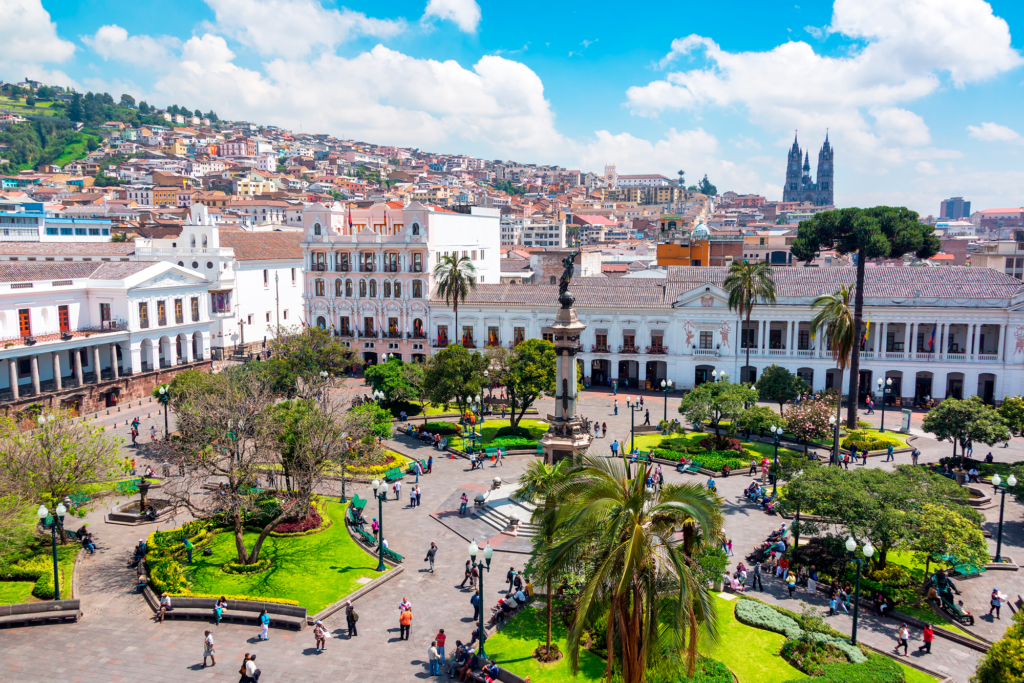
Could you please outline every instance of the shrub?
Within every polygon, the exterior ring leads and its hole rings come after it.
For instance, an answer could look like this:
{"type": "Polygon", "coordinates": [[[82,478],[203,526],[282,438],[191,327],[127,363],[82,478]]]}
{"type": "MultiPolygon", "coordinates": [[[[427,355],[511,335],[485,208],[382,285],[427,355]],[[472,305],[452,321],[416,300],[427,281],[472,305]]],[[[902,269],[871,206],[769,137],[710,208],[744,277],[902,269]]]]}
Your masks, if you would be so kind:
{"type": "MultiPolygon", "coordinates": [[[[905,677],[902,669],[897,663],[882,655],[872,654],[866,662],[860,664],[846,663],[835,663],[823,665],[821,675],[815,677],[815,683],[904,683],[905,677]]],[[[795,679],[787,683],[806,683],[806,679],[795,679]]]]}
{"type": "Polygon", "coordinates": [[[895,448],[900,448],[904,446],[899,440],[883,436],[879,434],[870,434],[860,431],[850,431],[841,443],[842,448],[849,450],[851,445],[855,443],[859,451],[874,451],[885,450],[889,444],[895,448]]]}
{"type": "Polygon", "coordinates": [[[445,422],[435,422],[433,423],[429,423],[423,426],[423,430],[431,434],[437,434],[442,436],[451,435],[461,435],[462,431],[461,425],[455,423],[445,422]]]}
{"type": "MultiPolygon", "coordinates": [[[[48,547],[40,553],[26,557],[8,566],[0,566],[0,577],[6,581],[35,581],[31,594],[41,600],[51,600],[55,598],[52,552],[48,547]]],[[[70,584],[69,577],[65,575],[68,570],[67,563],[73,563],[76,555],[81,550],[81,546],[77,544],[58,546],[57,551],[60,576],[62,597],[68,600],[71,596],[69,590],[70,584]]]]}
{"type": "Polygon", "coordinates": [[[777,611],[766,604],[750,600],[738,600],[735,610],[735,615],[738,621],[746,625],[778,633],[789,639],[799,638],[803,632],[796,620],[777,611]]]}
{"type": "MultiPolygon", "coordinates": [[[[963,458],[964,470],[969,470],[973,468],[978,470],[980,475],[984,477],[988,477],[994,474],[999,474],[1005,478],[1010,472],[1013,467],[1024,465],[1024,461],[1020,461],[1008,463],[999,463],[997,462],[989,463],[971,458],[963,458]]],[[[948,465],[951,469],[960,467],[961,460],[960,456],[952,457],[947,456],[942,458],[938,461],[939,465],[948,465]]]]}
{"type": "Polygon", "coordinates": [[[820,572],[834,577],[842,575],[845,571],[849,562],[845,548],[845,541],[835,536],[827,536],[820,538],[814,538],[790,551],[790,565],[800,565],[813,566],[820,572]]]}
{"type": "Polygon", "coordinates": [[[801,639],[809,642],[813,642],[821,646],[831,646],[843,653],[848,661],[854,664],[866,663],[867,659],[866,655],[856,646],[851,644],[845,636],[839,637],[823,633],[805,632],[801,639]]]}
{"type": "Polygon", "coordinates": [[[299,606],[299,602],[295,600],[289,599],[266,597],[258,597],[242,595],[230,595],[210,594],[186,592],[180,593],[173,593],[167,593],[172,597],[190,597],[215,599],[223,597],[230,603],[232,601],[248,601],[299,606]]]}
{"type": "Polygon", "coordinates": [[[484,446],[490,448],[490,447],[507,449],[526,448],[535,448],[537,444],[537,440],[532,438],[519,436],[504,436],[495,438],[484,446]]]}
{"type": "Polygon", "coordinates": [[[221,567],[222,571],[229,574],[244,575],[248,575],[260,573],[269,569],[272,564],[272,559],[268,557],[262,557],[254,564],[245,564],[233,562],[224,563],[221,567]]]}
{"type": "MultiPolygon", "coordinates": [[[[876,593],[880,593],[884,596],[891,597],[897,606],[912,604],[916,603],[917,591],[913,588],[898,588],[884,585],[876,581],[862,577],[861,582],[862,595],[872,596],[876,593]]],[[[852,582],[854,579],[854,574],[850,573],[844,577],[852,582]]]]}
{"type": "MultiPolygon", "coordinates": [[[[661,657],[657,658],[654,665],[648,668],[645,674],[646,683],[733,683],[734,679],[732,674],[723,662],[702,656],[698,657],[693,678],[687,678],[685,663],[666,649],[661,657]]],[[[621,683],[621,674],[613,675],[612,680],[621,683]]]]}
{"type": "Polygon", "coordinates": [[[1024,612],[1018,611],[1012,617],[1014,623],[1007,630],[1002,638],[994,644],[979,664],[975,676],[972,680],[978,683],[1019,683],[1024,682],[1024,612]]]}
{"type": "Polygon", "coordinates": [[[905,568],[890,561],[884,569],[870,569],[865,575],[868,579],[887,587],[898,588],[906,588],[914,583],[913,578],[905,568]]]}
{"type": "Polygon", "coordinates": [[[319,528],[322,523],[321,515],[315,506],[310,506],[307,513],[303,519],[292,521],[283,522],[276,527],[274,531],[281,534],[286,534],[306,532],[315,529],[319,528]]]}
{"type": "Polygon", "coordinates": [[[707,451],[734,451],[738,453],[743,453],[743,447],[741,443],[738,439],[725,437],[721,438],[721,443],[716,443],[715,436],[708,436],[696,444],[707,451]]]}
{"type": "Polygon", "coordinates": [[[826,664],[835,663],[845,663],[849,660],[839,649],[830,644],[821,644],[811,639],[787,640],[781,648],[780,655],[787,661],[800,671],[811,676],[819,676],[823,674],[823,668],[826,664]]]}

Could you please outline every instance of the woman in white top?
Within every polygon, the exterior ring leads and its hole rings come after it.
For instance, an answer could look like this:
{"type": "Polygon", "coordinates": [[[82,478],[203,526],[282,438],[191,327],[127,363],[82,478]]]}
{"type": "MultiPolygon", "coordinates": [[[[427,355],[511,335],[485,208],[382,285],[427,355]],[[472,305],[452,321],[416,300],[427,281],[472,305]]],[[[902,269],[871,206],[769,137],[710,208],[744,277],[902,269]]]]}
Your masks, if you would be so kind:
{"type": "Polygon", "coordinates": [[[203,662],[204,669],[207,665],[206,661],[208,657],[212,662],[211,666],[215,666],[215,649],[211,631],[206,630],[204,640],[204,651],[203,655],[204,663],[203,662]]]}

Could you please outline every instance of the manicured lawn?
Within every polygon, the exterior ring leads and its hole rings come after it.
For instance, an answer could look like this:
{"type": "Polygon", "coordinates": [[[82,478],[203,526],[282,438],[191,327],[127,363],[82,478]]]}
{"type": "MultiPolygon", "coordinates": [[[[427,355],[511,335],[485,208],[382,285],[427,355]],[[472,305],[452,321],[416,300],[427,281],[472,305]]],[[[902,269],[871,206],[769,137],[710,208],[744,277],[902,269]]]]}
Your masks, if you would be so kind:
{"type": "MultiPolygon", "coordinates": [[[[336,503],[327,503],[326,513],[334,523],[328,530],[313,535],[285,538],[268,537],[260,554],[275,559],[272,568],[260,574],[244,576],[228,574],[221,571],[221,565],[237,558],[233,533],[217,534],[210,546],[214,554],[208,557],[196,552],[188,574],[194,593],[275,597],[296,600],[312,615],[362,586],[356,580],[365,577],[374,579],[382,575],[375,571],[378,560],[354,542],[345,528],[343,505],[336,503]]],[[[244,537],[249,548],[258,534],[248,531],[244,537]]],[[[395,549],[400,553],[408,549],[395,549]]]]}
{"type": "Polygon", "coordinates": [[[790,680],[807,678],[807,676],[786,662],[778,653],[786,639],[782,635],[744,625],[737,620],[734,613],[736,601],[730,601],[714,596],[713,602],[718,620],[718,642],[712,642],[706,635],[702,634],[699,646],[700,653],[725,663],[741,683],[783,683],[790,680]]]}
{"type": "MultiPolygon", "coordinates": [[[[574,679],[569,670],[567,657],[563,657],[560,661],[544,665],[533,658],[533,653],[537,646],[545,641],[546,635],[545,602],[536,599],[532,604],[509,621],[493,636],[486,641],[485,648],[488,655],[502,667],[522,678],[529,676],[532,683],[562,683],[575,680],[588,681],[599,681],[605,669],[605,660],[587,651],[580,651],[580,674],[574,679]]],[[[567,630],[557,615],[552,624],[552,639],[565,654],[567,630]]]]}
{"type": "MultiPolygon", "coordinates": [[[[428,402],[425,407],[425,413],[428,417],[437,415],[448,414],[457,414],[459,409],[455,406],[451,406],[447,409],[442,406],[437,406],[428,402]]],[[[418,402],[412,402],[412,410],[405,409],[411,422],[415,418],[418,418],[421,422],[424,412],[418,402]]],[[[398,419],[400,411],[406,407],[392,407],[391,411],[394,417],[398,419]]]]}
{"type": "MultiPolygon", "coordinates": [[[[117,483],[124,481],[136,480],[140,478],[139,476],[129,476],[125,477],[120,477],[102,482],[96,482],[83,485],[75,492],[80,492],[85,493],[91,496],[113,491],[115,490],[117,483]]],[[[156,479],[150,479],[150,481],[159,481],[156,479]]]]}
{"type": "Polygon", "coordinates": [[[940,679],[936,678],[898,661],[896,663],[903,669],[905,677],[905,683],[934,683],[940,679]]]}
{"type": "MultiPolygon", "coordinates": [[[[653,449],[671,449],[673,445],[689,448],[695,446],[701,441],[709,436],[713,436],[713,432],[688,432],[684,434],[674,434],[663,437],[660,433],[637,435],[635,439],[635,447],[643,452],[653,449]]],[[[755,457],[759,460],[763,457],[774,458],[774,445],[755,442],[743,442],[745,458],[755,457]]],[[[780,447],[780,453],[785,453],[787,449],[780,447]]],[[[795,454],[802,454],[796,451],[790,451],[795,454]]],[[[693,458],[699,460],[699,455],[693,458]]]]}
{"type": "Polygon", "coordinates": [[[38,601],[31,594],[34,584],[33,582],[17,581],[0,581],[0,605],[7,605],[38,601]]]}
{"type": "MultiPolygon", "coordinates": [[[[482,435],[484,448],[488,446],[494,439],[497,432],[502,428],[509,427],[511,423],[508,419],[488,419],[481,425],[477,425],[476,431],[482,435]]],[[[519,422],[519,427],[528,431],[530,440],[537,441],[548,430],[548,422],[524,419],[519,422]]],[[[449,445],[458,449],[462,449],[464,440],[460,437],[450,437],[449,445]]],[[[464,433],[468,428],[464,427],[464,433]]]]}

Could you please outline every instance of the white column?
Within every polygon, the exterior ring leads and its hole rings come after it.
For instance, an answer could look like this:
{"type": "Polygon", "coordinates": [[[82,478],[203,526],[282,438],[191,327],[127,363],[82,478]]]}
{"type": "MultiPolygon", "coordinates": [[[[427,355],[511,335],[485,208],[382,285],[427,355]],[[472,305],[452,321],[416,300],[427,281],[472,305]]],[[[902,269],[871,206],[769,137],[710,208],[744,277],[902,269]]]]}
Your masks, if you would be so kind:
{"type": "Polygon", "coordinates": [[[904,342],[905,358],[912,358],[912,338],[911,333],[913,325],[912,323],[906,323],[905,328],[905,338],[904,342]]]}
{"type": "Polygon", "coordinates": [[[794,341],[795,337],[795,332],[797,324],[796,321],[787,321],[787,335],[788,339],[787,344],[787,356],[795,356],[795,345],[794,341]]]}
{"type": "Polygon", "coordinates": [[[62,390],[62,382],[60,361],[58,352],[55,351],[51,353],[55,388],[58,391],[62,390]]]}
{"type": "Polygon", "coordinates": [[[185,337],[182,342],[183,350],[183,359],[188,363],[193,362],[192,346],[191,337],[185,337]]]}
{"type": "Polygon", "coordinates": [[[139,375],[142,371],[142,341],[131,343],[129,352],[130,356],[130,368],[133,375],[139,375]]]}
{"type": "Polygon", "coordinates": [[[75,376],[80,388],[84,383],[81,353],[81,349],[73,349],[70,353],[74,356],[73,364],[75,371],[75,376]]]}
{"type": "Polygon", "coordinates": [[[767,343],[769,324],[769,320],[761,320],[761,332],[758,341],[758,345],[761,351],[761,355],[764,355],[764,352],[767,348],[767,343]]]}
{"type": "Polygon", "coordinates": [[[97,384],[101,382],[101,368],[100,361],[99,346],[92,346],[93,356],[93,364],[95,375],[95,380],[97,384]]]}
{"type": "Polygon", "coordinates": [[[8,370],[10,387],[14,399],[19,399],[18,369],[18,361],[15,357],[8,359],[8,370]]]}
{"type": "Polygon", "coordinates": [[[111,366],[113,378],[116,379],[119,377],[119,367],[117,357],[117,345],[113,343],[109,345],[109,349],[111,361],[111,366]]]}
{"type": "Polygon", "coordinates": [[[40,392],[40,385],[38,361],[38,355],[34,355],[30,356],[30,367],[32,387],[37,396],[40,392]]]}
{"type": "Polygon", "coordinates": [[[999,335],[999,342],[998,346],[999,352],[999,358],[1000,362],[1006,362],[1005,354],[1006,350],[1006,339],[1008,335],[1009,327],[1010,326],[1003,324],[998,325],[999,335]]]}
{"type": "Polygon", "coordinates": [[[980,332],[980,324],[976,323],[970,326],[970,359],[974,360],[977,354],[980,350],[978,347],[978,339],[980,332]]]}

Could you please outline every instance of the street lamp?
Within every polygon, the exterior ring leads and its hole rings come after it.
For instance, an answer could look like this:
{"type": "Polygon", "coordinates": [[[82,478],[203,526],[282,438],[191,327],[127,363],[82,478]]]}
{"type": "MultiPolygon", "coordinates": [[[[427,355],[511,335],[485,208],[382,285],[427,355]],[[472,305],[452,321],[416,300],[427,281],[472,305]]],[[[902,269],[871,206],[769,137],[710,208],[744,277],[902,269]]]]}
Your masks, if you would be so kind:
{"type": "Polygon", "coordinates": [[[891,390],[892,382],[892,378],[887,378],[884,383],[880,376],[877,381],[877,385],[882,396],[882,406],[881,425],[879,431],[881,433],[885,431],[884,424],[884,417],[885,413],[886,399],[891,390]]]}
{"type": "Polygon", "coordinates": [[[477,563],[476,559],[480,550],[474,539],[471,543],[468,550],[471,558],[471,564],[476,567],[479,571],[478,595],[480,600],[479,619],[479,633],[480,647],[477,655],[482,658],[486,657],[484,649],[484,644],[486,636],[484,622],[484,607],[483,580],[484,570],[489,571],[492,556],[494,551],[488,542],[483,550],[483,557],[485,562],[477,563]]]}
{"type": "Polygon", "coordinates": [[[158,392],[158,400],[163,406],[163,410],[165,418],[165,440],[169,439],[168,407],[170,398],[170,390],[169,385],[165,384],[159,387],[158,392]]]}
{"type": "Polygon", "coordinates": [[[829,420],[831,426],[832,426],[834,434],[834,441],[831,456],[831,464],[838,465],[839,430],[839,426],[835,415],[830,415],[829,420]]]}
{"type": "Polygon", "coordinates": [[[374,497],[378,499],[379,516],[378,541],[379,561],[377,571],[381,572],[386,571],[386,567],[384,563],[384,548],[383,544],[384,540],[383,527],[383,512],[382,503],[386,500],[387,492],[386,487],[382,488],[378,494],[378,490],[381,486],[381,481],[375,478],[371,484],[374,497]]]}
{"type": "Polygon", "coordinates": [[[630,410],[631,414],[631,436],[629,453],[633,453],[635,434],[635,417],[636,413],[644,409],[639,404],[639,400],[634,401],[630,396],[627,396],[627,406],[630,410]]]}
{"type": "Polygon", "coordinates": [[[713,383],[717,382],[719,374],[718,371],[713,369],[712,374],[711,372],[713,379],[713,383]]]}
{"type": "Polygon", "coordinates": [[[770,430],[773,436],[774,448],[774,455],[772,468],[773,472],[773,497],[777,496],[777,483],[779,463],[778,458],[778,447],[784,430],[781,426],[772,425],[770,430]]]}
{"type": "Polygon", "coordinates": [[[661,387],[663,391],[665,396],[664,403],[664,419],[667,423],[667,395],[672,386],[672,380],[667,380],[663,379],[661,382],[661,387]]]}
{"type": "MultiPolygon", "coordinates": [[[[60,600],[60,585],[57,552],[56,536],[58,528],[63,529],[63,517],[67,511],[62,503],[58,503],[56,508],[51,515],[45,505],[41,505],[37,512],[37,514],[44,528],[49,528],[51,531],[54,578],[54,590],[55,600],[60,600]],[[49,524],[45,523],[48,518],[52,519],[49,524]]],[[[44,419],[40,416],[40,420],[44,419]]]]}
{"type": "Polygon", "coordinates": [[[1005,501],[1005,496],[1008,489],[1016,486],[1017,482],[1016,477],[1012,474],[1005,480],[1005,486],[999,474],[994,474],[991,479],[992,483],[996,489],[1001,491],[1001,497],[999,523],[997,537],[997,549],[994,562],[998,563],[1002,563],[1001,552],[1001,547],[1003,524],[1003,517],[1005,501]]]}
{"type": "Polygon", "coordinates": [[[347,439],[347,432],[343,432],[341,436],[342,442],[341,470],[342,474],[342,490],[339,502],[343,504],[347,504],[346,489],[345,485],[346,483],[346,466],[349,449],[349,445],[347,439]]]}
{"type": "Polygon", "coordinates": [[[373,394],[373,398],[378,402],[378,406],[385,397],[385,395],[379,390],[375,390],[373,394]]]}
{"type": "Polygon", "coordinates": [[[851,644],[856,646],[857,627],[859,612],[859,594],[861,571],[862,565],[866,564],[874,554],[875,550],[869,541],[866,542],[862,550],[864,556],[867,560],[862,560],[854,554],[858,545],[851,535],[847,540],[845,546],[853,561],[857,563],[857,571],[856,586],[854,600],[854,608],[851,644]]]}

